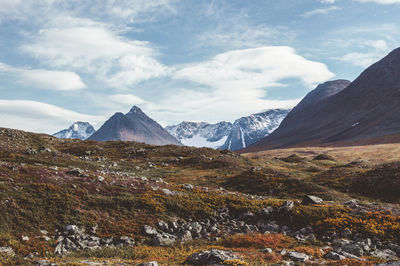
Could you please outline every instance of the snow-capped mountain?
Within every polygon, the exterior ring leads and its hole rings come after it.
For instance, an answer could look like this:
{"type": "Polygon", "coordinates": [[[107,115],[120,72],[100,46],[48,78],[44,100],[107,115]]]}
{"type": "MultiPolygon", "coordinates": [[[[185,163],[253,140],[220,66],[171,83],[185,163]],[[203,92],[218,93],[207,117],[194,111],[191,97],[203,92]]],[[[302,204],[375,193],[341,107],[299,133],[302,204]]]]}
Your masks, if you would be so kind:
{"type": "Polygon", "coordinates": [[[275,130],[290,111],[290,109],[273,109],[269,110],[238,119],[234,122],[230,133],[227,139],[224,144],[220,147],[221,149],[238,150],[246,147],[258,141],[268,135],[275,130]]]}
{"type": "Polygon", "coordinates": [[[230,132],[232,125],[231,123],[223,121],[215,124],[211,124],[204,122],[194,122],[184,121],[177,125],[169,126],[166,127],[166,130],[183,144],[187,146],[202,147],[219,148],[223,144],[224,144],[230,132]]]}
{"type": "Polygon", "coordinates": [[[95,131],[95,130],[92,125],[91,125],[87,122],[82,122],[78,121],[74,123],[67,129],[62,130],[52,135],[58,138],[65,139],[79,139],[84,140],[90,137],[95,131]]]}
{"type": "Polygon", "coordinates": [[[278,127],[281,122],[290,110],[288,109],[273,109],[238,119],[233,123],[227,122],[220,122],[215,124],[211,124],[204,122],[183,122],[177,125],[167,126],[166,129],[169,133],[181,141],[181,143],[187,146],[204,147],[238,150],[256,142],[269,134],[278,127]]]}

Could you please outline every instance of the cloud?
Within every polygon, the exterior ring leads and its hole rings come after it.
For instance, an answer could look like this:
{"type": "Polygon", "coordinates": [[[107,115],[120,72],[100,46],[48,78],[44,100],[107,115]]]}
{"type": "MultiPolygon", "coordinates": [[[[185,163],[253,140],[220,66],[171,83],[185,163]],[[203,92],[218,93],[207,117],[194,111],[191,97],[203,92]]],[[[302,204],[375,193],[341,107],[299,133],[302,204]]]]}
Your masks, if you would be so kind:
{"type": "Polygon", "coordinates": [[[130,106],[142,104],[146,102],[146,101],[139,97],[131,94],[116,94],[109,96],[110,100],[116,103],[121,104],[128,106],[130,106]]]}
{"type": "Polygon", "coordinates": [[[73,72],[63,71],[53,71],[42,69],[25,69],[12,67],[6,64],[0,63],[0,73],[4,73],[8,75],[12,76],[15,81],[22,84],[27,87],[31,87],[40,89],[56,91],[73,91],[82,89],[86,88],[86,84],[81,80],[80,76],[73,72]]]}
{"type": "Polygon", "coordinates": [[[126,39],[116,34],[107,28],[85,26],[87,27],[55,28],[41,30],[38,35],[34,37],[32,43],[25,44],[21,47],[22,51],[26,52],[45,64],[55,68],[69,68],[92,74],[98,79],[105,81],[109,86],[120,87],[128,87],[147,79],[164,76],[167,72],[167,67],[159,62],[155,58],[158,54],[156,50],[152,48],[148,42],[126,39]]]}
{"type": "Polygon", "coordinates": [[[197,83],[196,89],[188,89],[183,86],[171,87],[167,90],[175,92],[164,95],[152,103],[146,103],[143,108],[148,111],[159,121],[165,125],[176,121],[189,120],[216,122],[227,119],[231,121],[245,115],[249,115],[266,109],[294,107],[301,99],[291,99],[283,100],[278,98],[272,99],[266,99],[268,89],[287,86],[286,80],[291,79],[299,80],[306,87],[311,89],[318,83],[328,80],[334,76],[324,64],[308,60],[297,54],[291,47],[269,46],[250,49],[235,50],[219,54],[206,61],[178,67],[173,76],[176,82],[193,82],[197,83]]]}
{"type": "Polygon", "coordinates": [[[307,18],[317,15],[325,15],[333,11],[339,10],[342,8],[335,6],[331,6],[331,7],[315,9],[301,14],[302,17],[307,18]]]}
{"type": "Polygon", "coordinates": [[[400,0],[356,0],[354,1],[365,3],[372,3],[388,5],[389,4],[400,4],[400,0]]]}
{"type": "Polygon", "coordinates": [[[75,121],[88,121],[93,125],[98,127],[104,119],[103,117],[83,114],[41,102],[21,100],[0,100],[0,126],[5,127],[51,134],[67,127],[75,121]]]}
{"type": "Polygon", "coordinates": [[[351,63],[351,64],[365,68],[382,58],[384,54],[388,52],[388,46],[385,40],[370,40],[368,41],[364,41],[360,42],[359,49],[363,52],[356,52],[348,53],[340,57],[336,57],[335,59],[351,63]]]}
{"type": "Polygon", "coordinates": [[[336,0],[320,0],[321,3],[326,4],[332,4],[336,2],[336,0]]]}
{"type": "Polygon", "coordinates": [[[328,80],[334,76],[324,64],[308,60],[301,56],[297,55],[294,49],[290,47],[280,46],[265,46],[260,48],[237,50],[231,51],[217,55],[210,60],[186,66],[180,69],[174,74],[174,78],[179,79],[185,79],[216,88],[224,90],[244,90],[259,89],[272,86],[277,86],[282,85],[279,81],[289,78],[296,78],[300,80],[305,84],[309,85],[328,80]]]}

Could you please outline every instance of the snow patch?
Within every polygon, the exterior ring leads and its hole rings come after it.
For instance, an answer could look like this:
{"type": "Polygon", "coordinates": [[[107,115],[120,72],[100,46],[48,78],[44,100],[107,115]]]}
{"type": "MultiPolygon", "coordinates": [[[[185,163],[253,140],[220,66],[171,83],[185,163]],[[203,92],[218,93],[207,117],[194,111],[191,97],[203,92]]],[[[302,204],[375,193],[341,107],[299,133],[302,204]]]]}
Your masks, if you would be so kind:
{"type": "Polygon", "coordinates": [[[218,148],[224,144],[227,138],[227,136],[224,137],[217,141],[213,142],[208,141],[207,139],[198,135],[196,135],[191,138],[187,138],[183,139],[180,140],[182,144],[183,144],[186,146],[201,147],[205,147],[217,149],[218,148]]]}

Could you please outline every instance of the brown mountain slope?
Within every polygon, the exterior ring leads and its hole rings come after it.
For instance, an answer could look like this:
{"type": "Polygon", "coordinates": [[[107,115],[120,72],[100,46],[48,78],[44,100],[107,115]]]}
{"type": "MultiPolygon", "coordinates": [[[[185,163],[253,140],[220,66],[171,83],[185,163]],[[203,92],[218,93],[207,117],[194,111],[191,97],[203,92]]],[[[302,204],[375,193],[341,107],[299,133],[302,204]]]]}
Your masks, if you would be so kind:
{"type": "Polygon", "coordinates": [[[104,141],[113,140],[134,141],[148,144],[163,145],[173,144],[176,145],[183,145],[171,135],[160,125],[149,117],[138,107],[134,106],[127,114],[115,113],[110,119],[106,121],[102,127],[89,138],[89,140],[104,141]]]}
{"type": "MultiPolygon", "coordinates": [[[[286,117],[278,129],[267,137],[249,147],[246,151],[255,151],[275,148],[312,145],[323,145],[361,143],[365,141],[370,144],[374,141],[380,143],[380,138],[400,133],[400,74],[400,47],[367,69],[353,82],[340,92],[328,97],[309,103],[303,108],[304,100],[286,117]]],[[[398,138],[385,138],[390,141],[398,138]]]]}

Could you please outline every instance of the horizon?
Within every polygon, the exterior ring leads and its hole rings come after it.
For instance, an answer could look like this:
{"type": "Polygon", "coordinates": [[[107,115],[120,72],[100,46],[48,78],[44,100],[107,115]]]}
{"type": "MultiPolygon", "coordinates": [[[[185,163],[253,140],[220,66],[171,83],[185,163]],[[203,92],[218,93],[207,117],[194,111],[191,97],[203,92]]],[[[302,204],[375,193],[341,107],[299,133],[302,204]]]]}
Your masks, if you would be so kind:
{"type": "Polygon", "coordinates": [[[35,132],[52,134],[68,127],[76,121],[90,122],[97,130],[113,113],[129,110],[134,104],[163,126],[178,124],[183,121],[215,123],[222,121],[231,122],[238,118],[272,109],[294,107],[305,95],[319,84],[332,80],[345,79],[352,81],[367,67],[380,59],[399,46],[400,30],[397,24],[400,0],[307,0],[297,4],[290,1],[254,1],[250,3],[239,1],[122,0],[102,3],[53,0],[26,1],[4,0],[0,2],[0,46],[3,51],[0,55],[0,92],[0,126],[35,132]]]}

